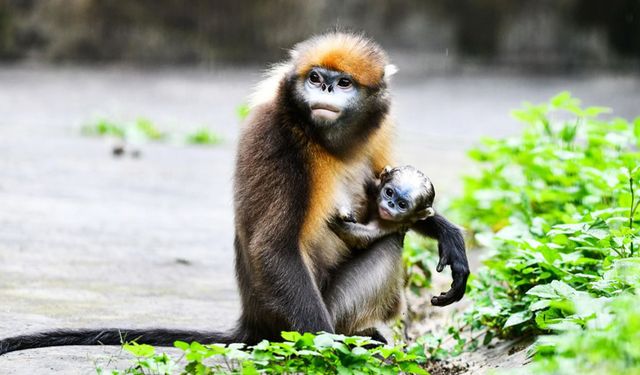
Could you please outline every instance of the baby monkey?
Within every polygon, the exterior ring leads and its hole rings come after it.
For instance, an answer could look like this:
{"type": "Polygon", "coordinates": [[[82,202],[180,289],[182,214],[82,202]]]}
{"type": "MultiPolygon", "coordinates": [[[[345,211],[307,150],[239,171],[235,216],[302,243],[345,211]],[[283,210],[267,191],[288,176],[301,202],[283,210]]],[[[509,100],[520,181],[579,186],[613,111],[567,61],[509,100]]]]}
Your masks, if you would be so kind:
{"type": "Polygon", "coordinates": [[[338,217],[331,221],[331,228],[345,244],[351,248],[363,249],[368,248],[376,241],[390,234],[407,232],[418,220],[423,220],[436,214],[432,206],[435,195],[435,190],[429,178],[420,171],[411,166],[405,166],[393,168],[386,166],[381,173],[377,181],[372,181],[367,187],[367,214],[365,218],[365,223],[357,223],[350,207],[343,207],[339,209],[338,217]]]}

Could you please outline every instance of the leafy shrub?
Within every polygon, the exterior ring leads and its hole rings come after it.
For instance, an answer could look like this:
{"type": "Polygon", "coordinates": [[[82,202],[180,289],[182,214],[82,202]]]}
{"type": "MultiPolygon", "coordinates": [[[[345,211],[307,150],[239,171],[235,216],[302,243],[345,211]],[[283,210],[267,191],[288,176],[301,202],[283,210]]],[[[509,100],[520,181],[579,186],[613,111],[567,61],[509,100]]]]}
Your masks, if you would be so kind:
{"type": "MultiPolygon", "coordinates": [[[[452,209],[474,233],[477,241],[493,249],[493,253],[485,262],[486,267],[480,270],[471,283],[472,308],[465,315],[465,323],[476,329],[486,329],[485,343],[494,336],[507,337],[554,332],[568,332],[551,340],[557,342],[580,337],[582,341],[571,349],[595,347],[600,333],[590,330],[611,314],[603,314],[596,306],[617,306],[617,299],[625,300],[640,287],[640,226],[638,218],[640,169],[640,117],[631,123],[623,119],[602,120],[599,115],[609,110],[601,107],[581,108],[579,100],[564,92],[542,105],[525,104],[522,109],[512,112],[515,118],[526,124],[521,137],[499,140],[485,139],[480,147],[471,151],[470,156],[482,164],[478,175],[465,178],[464,195],[452,203],[452,209]]],[[[613,340],[623,340],[626,336],[624,329],[604,332],[613,340]]],[[[623,314],[612,319],[616,322],[632,317],[631,312],[619,310],[623,314]]],[[[618,354],[622,355],[627,346],[620,341],[618,354]]],[[[569,351],[558,345],[558,353],[565,356],[569,351]]],[[[635,345],[640,346],[636,336],[635,345]]]]}
{"type": "MultiPolygon", "coordinates": [[[[171,374],[179,372],[183,374],[281,374],[290,373],[319,374],[396,374],[400,373],[427,374],[420,364],[425,361],[424,348],[417,344],[405,351],[402,346],[383,346],[376,342],[364,337],[352,337],[323,333],[316,335],[308,333],[282,332],[283,342],[270,342],[265,340],[252,347],[245,347],[241,344],[221,345],[203,345],[196,342],[190,344],[178,341],[174,345],[183,351],[183,357],[187,363],[182,366],[165,354],[156,354],[155,349],[149,345],[125,344],[124,349],[136,357],[136,363],[122,372],[112,370],[111,375],[124,374],[146,375],[151,374],[171,374]],[[374,346],[367,350],[364,346],[374,346]]],[[[103,369],[98,369],[98,373],[104,373],[103,369]]]]}
{"type": "Polygon", "coordinates": [[[577,312],[582,315],[594,314],[598,317],[589,322],[588,329],[580,330],[570,330],[556,336],[544,336],[537,342],[536,347],[537,354],[534,358],[534,363],[528,371],[533,374],[565,374],[569,375],[578,374],[640,374],[640,312],[637,308],[640,303],[640,299],[636,296],[624,296],[607,301],[586,299],[575,305],[577,312]]]}
{"type": "Polygon", "coordinates": [[[180,144],[215,145],[222,143],[222,137],[207,128],[201,128],[189,134],[180,136],[162,131],[151,121],[145,118],[140,118],[132,123],[119,123],[105,119],[101,119],[93,123],[86,124],[81,130],[83,135],[101,137],[111,137],[128,143],[137,144],[149,141],[161,142],[170,141],[174,141],[180,144]]]}

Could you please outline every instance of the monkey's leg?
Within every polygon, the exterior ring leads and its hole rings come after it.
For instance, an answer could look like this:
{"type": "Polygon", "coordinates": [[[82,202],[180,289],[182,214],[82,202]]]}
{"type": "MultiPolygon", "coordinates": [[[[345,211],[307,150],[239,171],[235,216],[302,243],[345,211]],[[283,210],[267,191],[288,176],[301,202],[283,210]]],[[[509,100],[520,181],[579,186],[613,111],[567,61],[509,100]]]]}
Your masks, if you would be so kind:
{"type": "Polygon", "coordinates": [[[402,289],[404,282],[404,274],[402,264],[402,246],[404,235],[395,234],[384,238],[374,244],[368,249],[359,252],[333,272],[333,276],[324,291],[323,296],[338,333],[349,334],[354,334],[361,330],[368,328],[381,321],[388,321],[400,313],[402,302],[402,289]]]}

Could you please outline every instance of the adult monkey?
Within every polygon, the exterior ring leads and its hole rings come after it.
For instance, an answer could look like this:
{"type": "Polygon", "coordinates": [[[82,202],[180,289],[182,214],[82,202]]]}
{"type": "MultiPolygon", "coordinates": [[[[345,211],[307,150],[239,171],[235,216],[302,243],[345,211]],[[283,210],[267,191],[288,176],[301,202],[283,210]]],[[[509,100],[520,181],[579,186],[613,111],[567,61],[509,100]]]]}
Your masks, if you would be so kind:
{"type": "MultiPolygon", "coordinates": [[[[225,343],[242,342],[253,344],[262,339],[278,340],[283,330],[340,332],[348,334],[361,333],[382,338],[371,326],[375,321],[390,318],[397,313],[399,289],[401,285],[401,262],[402,236],[396,235],[382,239],[367,249],[352,252],[329,228],[328,222],[345,202],[351,202],[357,217],[362,212],[357,205],[366,206],[365,184],[390,162],[391,123],[388,118],[389,100],[386,86],[391,70],[386,55],[377,44],[363,36],[334,32],[309,39],[294,47],[289,61],[276,67],[264,86],[269,98],[259,99],[240,138],[235,177],[236,270],[242,301],[242,313],[237,327],[227,333],[156,329],[99,329],[50,331],[0,340],[0,354],[16,350],[49,346],[70,345],[120,344],[123,339],[156,345],[172,345],[175,340],[225,343]]],[[[417,223],[412,229],[439,240],[440,257],[438,271],[451,264],[454,281],[451,290],[432,299],[433,305],[447,305],[463,297],[469,271],[462,236],[458,229],[441,216],[437,215],[417,223]]]]}

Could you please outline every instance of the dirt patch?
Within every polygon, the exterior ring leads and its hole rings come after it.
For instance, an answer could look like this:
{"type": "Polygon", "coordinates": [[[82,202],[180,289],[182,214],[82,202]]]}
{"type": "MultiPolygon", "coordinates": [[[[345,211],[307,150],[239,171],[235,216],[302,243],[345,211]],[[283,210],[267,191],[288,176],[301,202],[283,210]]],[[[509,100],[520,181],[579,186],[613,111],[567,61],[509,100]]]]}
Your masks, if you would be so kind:
{"type": "Polygon", "coordinates": [[[468,365],[459,365],[449,361],[436,360],[432,361],[429,361],[425,367],[431,375],[453,375],[464,374],[468,372],[468,365]]]}

